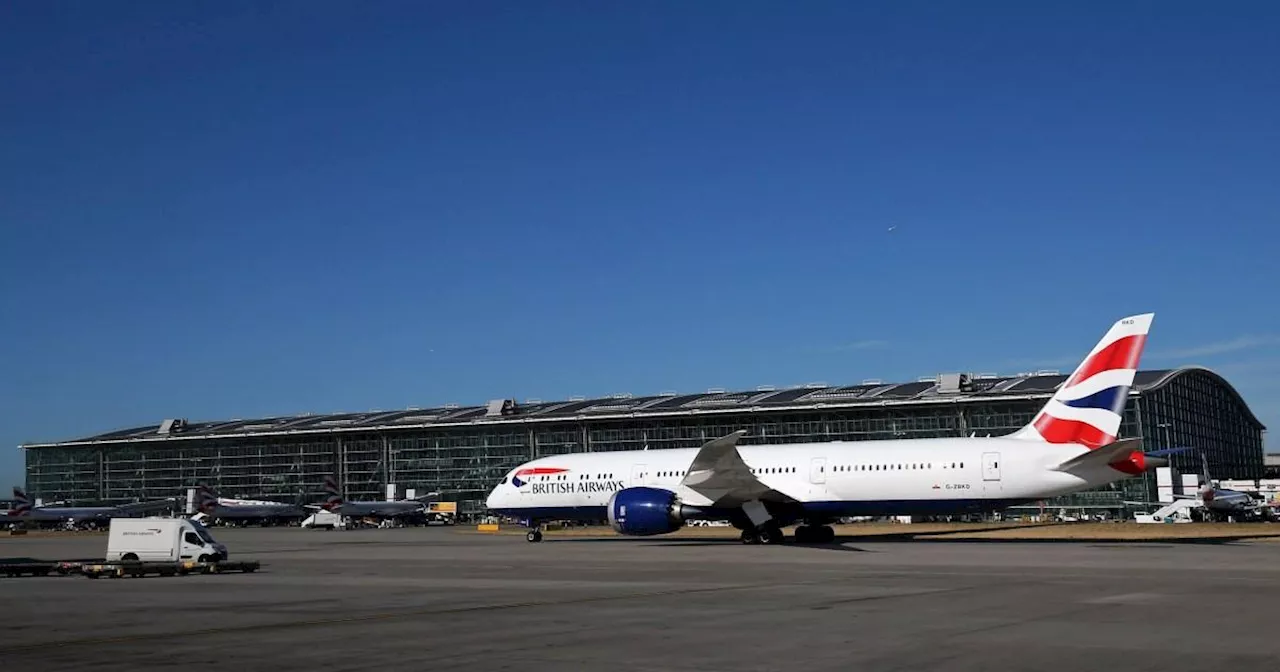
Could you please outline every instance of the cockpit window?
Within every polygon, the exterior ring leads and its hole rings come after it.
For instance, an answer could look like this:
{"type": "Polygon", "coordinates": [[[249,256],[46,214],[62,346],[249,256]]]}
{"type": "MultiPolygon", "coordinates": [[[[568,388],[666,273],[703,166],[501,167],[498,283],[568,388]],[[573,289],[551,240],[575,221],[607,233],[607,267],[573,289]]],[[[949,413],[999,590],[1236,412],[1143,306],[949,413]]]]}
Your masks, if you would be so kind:
{"type": "Polygon", "coordinates": [[[506,484],[508,480],[508,478],[504,476],[501,480],[500,482],[500,486],[502,484],[506,484]]]}

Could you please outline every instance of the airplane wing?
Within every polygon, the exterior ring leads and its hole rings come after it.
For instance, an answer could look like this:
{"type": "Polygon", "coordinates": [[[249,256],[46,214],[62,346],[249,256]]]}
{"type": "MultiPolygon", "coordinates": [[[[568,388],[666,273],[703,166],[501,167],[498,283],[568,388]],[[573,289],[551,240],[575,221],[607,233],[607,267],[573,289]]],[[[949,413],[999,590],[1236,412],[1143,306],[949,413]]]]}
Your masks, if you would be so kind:
{"type": "Polygon", "coordinates": [[[699,450],[680,484],[709,499],[716,506],[734,506],[753,500],[784,502],[795,502],[794,498],[771,488],[757,479],[738,451],[736,444],[747,433],[744,429],[707,442],[699,450]]]}
{"type": "Polygon", "coordinates": [[[118,511],[125,513],[140,513],[152,511],[160,511],[175,505],[175,501],[170,499],[145,502],[139,502],[120,505],[116,507],[118,511]]]}

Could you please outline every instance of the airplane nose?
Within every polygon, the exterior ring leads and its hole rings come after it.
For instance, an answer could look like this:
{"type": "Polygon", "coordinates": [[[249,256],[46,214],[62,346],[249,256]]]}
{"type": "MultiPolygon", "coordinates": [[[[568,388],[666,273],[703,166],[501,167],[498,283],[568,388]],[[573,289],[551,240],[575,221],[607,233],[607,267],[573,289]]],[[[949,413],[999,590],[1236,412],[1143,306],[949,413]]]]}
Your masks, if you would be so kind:
{"type": "Polygon", "coordinates": [[[487,496],[485,504],[486,508],[491,509],[496,508],[497,502],[499,496],[497,487],[487,496]]]}

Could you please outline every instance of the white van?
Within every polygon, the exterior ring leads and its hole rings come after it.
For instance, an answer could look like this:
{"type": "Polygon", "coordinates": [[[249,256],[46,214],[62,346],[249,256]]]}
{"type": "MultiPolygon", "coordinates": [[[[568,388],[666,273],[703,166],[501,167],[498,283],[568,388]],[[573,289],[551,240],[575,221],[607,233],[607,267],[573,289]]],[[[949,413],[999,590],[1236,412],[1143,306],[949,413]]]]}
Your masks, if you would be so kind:
{"type": "Polygon", "coordinates": [[[182,518],[111,518],[106,561],[176,562],[189,561],[205,562],[227,560],[228,554],[226,547],[216,541],[205,527],[199,522],[182,518]]]}

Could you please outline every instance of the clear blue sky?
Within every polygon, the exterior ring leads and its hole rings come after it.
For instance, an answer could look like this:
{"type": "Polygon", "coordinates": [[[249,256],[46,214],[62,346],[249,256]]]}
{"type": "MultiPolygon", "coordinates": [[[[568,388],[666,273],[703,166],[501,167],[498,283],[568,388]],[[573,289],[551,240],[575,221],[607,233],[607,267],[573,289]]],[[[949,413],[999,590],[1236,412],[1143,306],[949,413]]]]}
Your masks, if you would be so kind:
{"type": "Polygon", "coordinates": [[[0,8],[0,201],[3,346],[0,350],[0,486],[21,479],[20,441],[63,439],[180,416],[193,420],[633,392],[909,378],[945,371],[1015,372],[1042,366],[1070,368],[1116,317],[1156,310],[1144,368],[1204,363],[1227,375],[1271,428],[1280,425],[1280,272],[1275,265],[1280,243],[1280,5],[1271,2],[995,3],[558,2],[554,3],[266,2],[9,3],[0,8]]]}

